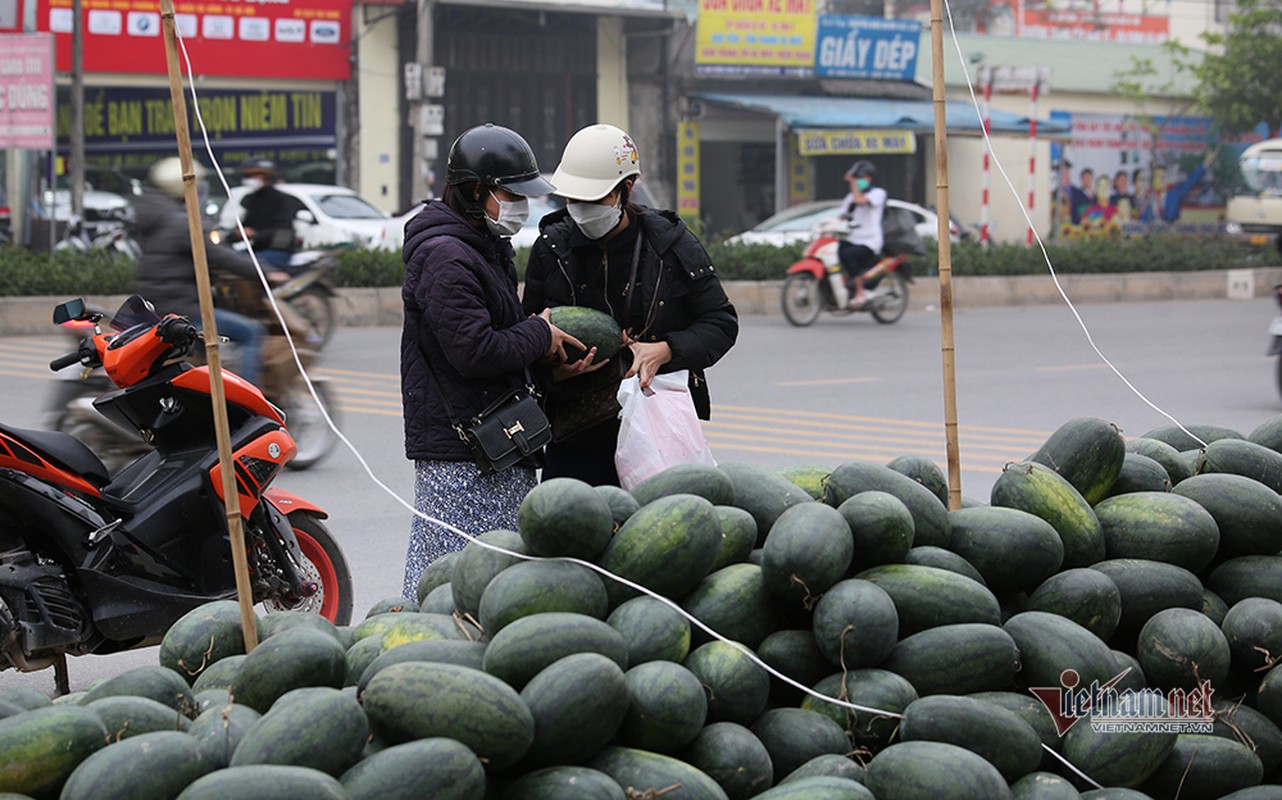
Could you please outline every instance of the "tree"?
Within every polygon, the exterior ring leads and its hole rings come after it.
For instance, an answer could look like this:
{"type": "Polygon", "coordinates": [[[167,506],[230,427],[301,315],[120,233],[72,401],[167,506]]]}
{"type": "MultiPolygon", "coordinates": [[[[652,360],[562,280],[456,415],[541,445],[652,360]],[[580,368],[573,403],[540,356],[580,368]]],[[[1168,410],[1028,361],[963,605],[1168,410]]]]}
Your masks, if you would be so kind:
{"type": "Polygon", "coordinates": [[[1239,134],[1254,130],[1261,121],[1267,123],[1270,135],[1282,135],[1282,49],[1282,0],[1238,0],[1236,10],[1230,13],[1223,33],[1207,32],[1200,35],[1208,50],[1197,59],[1197,52],[1172,44],[1179,54],[1178,65],[1192,74],[1196,82],[1193,93],[1195,107],[1214,120],[1225,134],[1239,134]]]}

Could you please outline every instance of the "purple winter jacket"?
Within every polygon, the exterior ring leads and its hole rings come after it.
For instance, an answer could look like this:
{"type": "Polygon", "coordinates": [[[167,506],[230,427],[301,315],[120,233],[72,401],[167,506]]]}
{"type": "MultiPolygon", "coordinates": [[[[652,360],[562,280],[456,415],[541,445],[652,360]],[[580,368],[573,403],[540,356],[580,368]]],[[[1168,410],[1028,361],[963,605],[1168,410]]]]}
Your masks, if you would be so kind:
{"type": "Polygon", "coordinates": [[[407,269],[402,291],[404,311],[401,345],[401,374],[406,456],[412,460],[471,461],[472,453],[453,428],[441,397],[443,393],[457,419],[464,421],[491,404],[504,391],[525,381],[523,368],[541,358],[551,346],[551,332],[546,321],[523,313],[517,293],[517,278],[509,242],[478,228],[439,200],[431,201],[406,224],[403,258],[407,269]]]}

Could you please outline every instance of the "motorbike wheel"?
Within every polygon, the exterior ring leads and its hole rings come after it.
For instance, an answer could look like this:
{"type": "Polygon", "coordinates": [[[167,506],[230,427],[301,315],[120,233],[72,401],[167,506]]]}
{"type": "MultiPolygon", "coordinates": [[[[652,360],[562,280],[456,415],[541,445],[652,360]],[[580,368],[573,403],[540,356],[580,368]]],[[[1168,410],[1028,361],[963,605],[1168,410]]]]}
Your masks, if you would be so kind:
{"type": "MultiPolygon", "coordinates": [[[[337,433],[330,428],[321,412],[304,386],[300,385],[290,392],[289,404],[286,410],[286,426],[299,449],[295,458],[286,464],[288,468],[296,470],[306,469],[320,462],[331,452],[338,441],[337,433]]],[[[337,427],[339,423],[339,413],[330,393],[327,381],[312,379],[317,395],[337,427]]]]}
{"type": "Polygon", "coordinates": [[[782,288],[782,310],[784,315],[791,324],[798,327],[804,327],[814,323],[823,309],[823,301],[817,281],[811,273],[796,273],[786,277],[782,288]]]}
{"type": "Polygon", "coordinates": [[[327,295],[306,290],[288,299],[289,304],[310,323],[313,329],[312,335],[308,336],[307,343],[311,349],[319,351],[331,340],[336,324],[336,320],[332,299],[327,295]]]}
{"type": "Polygon", "coordinates": [[[885,277],[884,293],[875,300],[870,310],[872,315],[877,322],[884,324],[894,323],[902,317],[906,310],[908,303],[908,287],[906,279],[898,272],[893,272],[885,277]]]}
{"type": "Polygon", "coordinates": [[[296,566],[304,581],[316,582],[318,589],[315,594],[291,604],[283,598],[268,598],[262,604],[267,612],[290,610],[317,613],[339,626],[351,623],[353,607],[353,590],[351,573],[344,554],[329,530],[313,512],[298,511],[287,515],[302,554],[301,561],[296,566]]]}

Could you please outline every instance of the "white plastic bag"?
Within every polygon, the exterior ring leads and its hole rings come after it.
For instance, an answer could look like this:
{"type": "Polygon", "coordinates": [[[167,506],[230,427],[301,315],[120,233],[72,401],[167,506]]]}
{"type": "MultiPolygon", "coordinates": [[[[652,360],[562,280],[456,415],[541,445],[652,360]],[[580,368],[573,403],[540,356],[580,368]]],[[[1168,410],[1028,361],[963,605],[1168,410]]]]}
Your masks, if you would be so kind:
{"type": "Polygon", "coordinates": [[[672,466],[680,464],[702,464],[716,467],[716,462],[706,441],[688,389],[688,370],[656,375],[647,389],[641,390],[636,375],[621,382],[617,397],[622,408],[620,415],[621,423],[615,457],[616,467],[622,488],[629,491],[646,479],[672,466]]]}

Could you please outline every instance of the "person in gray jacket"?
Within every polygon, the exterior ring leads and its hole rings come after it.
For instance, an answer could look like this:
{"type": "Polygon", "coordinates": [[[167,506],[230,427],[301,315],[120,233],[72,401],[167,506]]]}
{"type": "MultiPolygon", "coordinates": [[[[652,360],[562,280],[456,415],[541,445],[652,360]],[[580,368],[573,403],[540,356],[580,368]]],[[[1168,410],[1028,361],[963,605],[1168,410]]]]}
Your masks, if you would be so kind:
{"type": "MultiPolygon", "coordinates": [[[[197,324],[201,323],[199,302],[188,223],[185,210],[181,160],[175,156],[155,162],[148,172],[149,184],[134,202],[138,239],[142,253],[138,263],[136,291],[162,314],[171,313],[186,316],[197,324]]],[[[256,385],[259,378],[263,327],[258,321],[225,309],[215,308],[215,323],[219,334],[237,344],[239,359],[237,375],[256,385]]],[[[220,270],[257,281],[257,274],[251,259],[225,247],[209,247],[205,249],[210,270],[220,270]]],[[[268,281],[275,282],[289,279],[287,274],[274,270],[267,273],[268,281]]],[[[205,170],[198,164],[193,164],[197,181],[203,180],[205,170]]]]}

